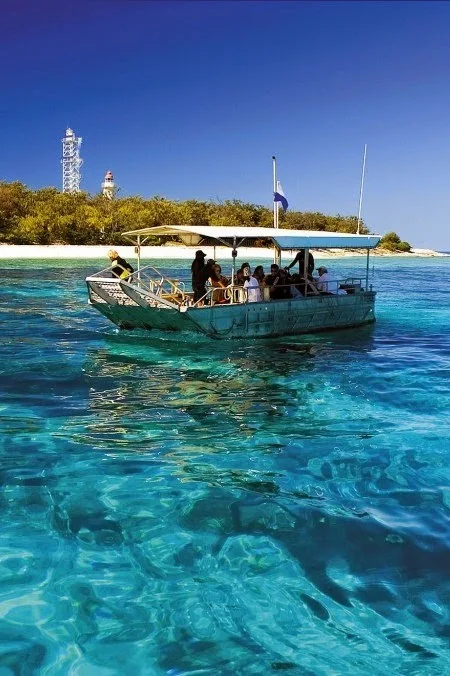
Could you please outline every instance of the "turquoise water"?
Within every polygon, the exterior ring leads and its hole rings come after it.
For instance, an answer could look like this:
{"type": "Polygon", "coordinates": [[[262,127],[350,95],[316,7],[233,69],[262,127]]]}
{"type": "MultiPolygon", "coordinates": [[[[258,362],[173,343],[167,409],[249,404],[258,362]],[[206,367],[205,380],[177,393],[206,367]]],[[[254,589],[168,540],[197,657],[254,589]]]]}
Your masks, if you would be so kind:
{"type": "MultiPolygon", "coordinates": [[[[120,333],[87,304],[84,277],[105,263],[4,262],[0,305],[3,333],[0,351],[1,409],[0,674],[155,675],[291,674],[295,675],[450,674],[450,388],[450,259],[392,259],[376,259],[372,282],[378,290],[377,323],[368,328],[302,337],[231,343],[153,334],[120,333]]],[[[362,258],[326,261],[330,270],[343,276],[364,273],[362,258]]],[[[183,275],[188,264],[175,261],[166,264],[174,275],[183,275]]]]}

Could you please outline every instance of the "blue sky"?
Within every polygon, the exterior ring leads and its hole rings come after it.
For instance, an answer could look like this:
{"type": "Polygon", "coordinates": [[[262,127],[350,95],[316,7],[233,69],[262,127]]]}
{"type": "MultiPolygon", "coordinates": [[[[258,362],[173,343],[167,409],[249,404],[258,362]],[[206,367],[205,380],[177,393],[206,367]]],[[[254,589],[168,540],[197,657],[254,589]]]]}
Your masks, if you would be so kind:
{"type": "Polygon", "coordinates": [[[61,139],[68,124],[82,137],[82,189],[97,193],[106,170],[111,168],[123,194],[160,195],[175,199],[238,199],[270,206],[272,197],[272,154],[277,155],[279,179],[293,209],[357,215],[363,148],[368,145],[362,216],[372,232],[396,231],[415,246],[450,250],[450,2],[287,2],[229,1],[172,2],[97,0],[70,2],[0,0],[0,180],[21,180],[33,188],[51,185],[61,187],[61,139]]]}

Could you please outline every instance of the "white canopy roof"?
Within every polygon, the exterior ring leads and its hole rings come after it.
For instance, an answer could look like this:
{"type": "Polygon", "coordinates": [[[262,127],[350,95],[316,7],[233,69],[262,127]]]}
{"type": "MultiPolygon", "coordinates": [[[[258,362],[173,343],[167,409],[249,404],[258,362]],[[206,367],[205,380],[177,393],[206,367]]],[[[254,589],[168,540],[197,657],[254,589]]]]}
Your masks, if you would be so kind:
{"type": "Polygon", "coordinates": [[[281,250],[287,250],[305,248],[360,248],[371,249],[375,247],[381,238],[377,235],[361,235],[318,231],[281,229],[245,226],[164,225],[124,232],[123,235],[134,239],[151,236],[178,235],[186,245],[198,246],[204,237],[210,238],[230,247],[249,246],[248,239],[267,240],[281,250]]]}

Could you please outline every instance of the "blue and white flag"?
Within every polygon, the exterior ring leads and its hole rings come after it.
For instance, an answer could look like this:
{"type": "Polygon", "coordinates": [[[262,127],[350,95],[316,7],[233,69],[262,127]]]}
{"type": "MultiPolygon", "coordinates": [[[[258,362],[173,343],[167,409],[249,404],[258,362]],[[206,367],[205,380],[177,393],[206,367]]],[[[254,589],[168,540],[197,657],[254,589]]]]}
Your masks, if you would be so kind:
{"type": "Polygon", "coordinates": [[[275,193],[274,194],[274,202],[280,202],[284,211],[288,210],[288,202],[285,196],[280,182],[278,180],[277,182],[277,188],[275,193]]]}

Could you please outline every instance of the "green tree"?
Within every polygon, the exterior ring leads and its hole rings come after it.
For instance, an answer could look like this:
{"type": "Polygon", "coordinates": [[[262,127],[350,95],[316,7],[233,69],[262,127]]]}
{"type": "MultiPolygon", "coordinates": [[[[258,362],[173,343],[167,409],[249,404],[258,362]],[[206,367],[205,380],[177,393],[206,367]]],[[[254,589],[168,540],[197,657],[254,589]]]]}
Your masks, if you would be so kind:
{"type": "Polygon", "coordinates": [[[401,240],[397,233],[393,232],[389,232],[382,237],[379,242],[378,246],[383,249],[394,252],[410,252],[412,246],[407,242],[401,240]]]}
{"type": "MultiPolygon", "coordinates": [[[[273,223],[273,208],[235,200],[228,200],[221,202],[208,202],[191,199],[182,201],[169,200],[157,195],[149,199],[138,196],[124,197],[110,200],[99,194],[93,196],[86,193],[67,194],[59,192],[56,188],[48,187],[35,191],[30,190],[20,182],[4,183],[0,184],[0,240],[13,243],[46,244],[56,243],[71,244],[129,244],[128,240],[121,236],[121,232],[167,224],[232,225],[271,227],[273,223]]],[[[317,212],[279,211],[280,228],[344,232],[356,232],[357,220],[355,216],[327,215],[317,212]]],[[[408,243],[392,242],[387,235],[386,246],[409,247],[408,243]]],[[[154,244],[167,241],[168,237],[154,237],[147,241],[154,244]]],[[[361,223],[361,233],[368,233],[366,226],[361,223]]]]}
{"type": "Polygon", "coordinates": [[[0,240],[15,243],[15,233],[21,218],[25,217],[29,214],[32,207],[33,197],[33,192],[20,182],[11,182],[13,183],[0,182],[0,240]]]}

